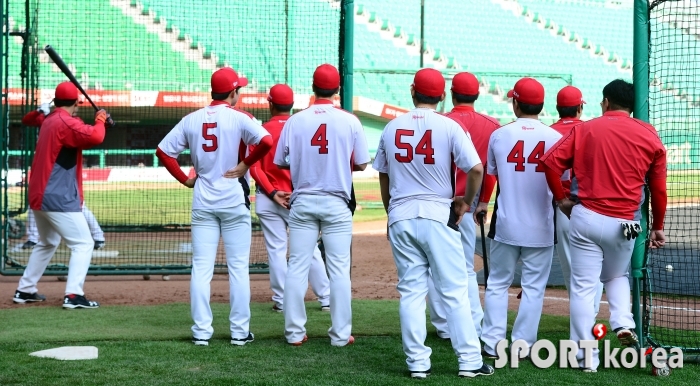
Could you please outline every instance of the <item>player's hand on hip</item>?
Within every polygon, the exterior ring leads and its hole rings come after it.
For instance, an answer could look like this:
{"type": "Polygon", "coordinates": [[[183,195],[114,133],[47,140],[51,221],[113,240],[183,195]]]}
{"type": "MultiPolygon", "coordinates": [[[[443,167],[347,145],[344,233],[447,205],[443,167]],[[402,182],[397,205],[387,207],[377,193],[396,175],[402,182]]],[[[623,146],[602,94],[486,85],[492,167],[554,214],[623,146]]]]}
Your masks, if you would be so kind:
{"type": "Polygon", "coordinates": [[[291,192],[276,191],[273,197],[274,202],[287,209],[289,209],[289,200],[291,196],[291,192]]]}
{"type": "Polygon", "coordinates": [[[236,179],[242,177],[248,172],[249,166],[244,163],[245,162],[240,162],[236,167],[227,171],[224,175],[225,178],[229,178],[236,179]]]}
{"type": "Polygon", "coordinates": [[[558,202],[557,203],[558,208],[568,217],[566,218],[570,218],[573,207],[576,203],[568,198],[564,198],[564,199],[558,202]]]}
{"type": "Polygon", "coordinates": [[[97,123],[99,121],[103,123],[105,123],[107,119],[108,115],[108,113],[103,109],[101,109],[97,111],[95,115],[95,123],[97,123]]]}
{"type": "Polygon", "coordinates": [[[666,239],[665,235],[663,231],[664,230],[651,230],[649,237],[650,241],[649,247],[653,249],[661,248],[665,245],[666,239]]]}
{"type": "Polygon", "coordinates": [[[474,221],[477,225],[481,225],[483,220],[485,223],[485,219],[487,215],[488,211],[488,203],[479,202],[473,214],[473,217],[474,221]],[[483,213],[483,217],[482,218],[481,213],[483,213]],[[481,219],[482,221],[479,220],[481,219]]]}
{"type": "Polygon", "coordinates": [[[470,205],[469,204],[465,202],[463,197],[456,197],[453,199],[455,206],[454,204],[454,209],[455,213],[457,216],[457,220],[455,221],[455,225],[459,225],[465,213],[470,209],[470,205]]]}
{"type": "Polygon", "coordinates": [[[196,176],[192,178],[189,178],[185,181],[183,185],[191,189],[192,188],[195,186],[195,183],[198,177],[199,176],[196,176]]]}

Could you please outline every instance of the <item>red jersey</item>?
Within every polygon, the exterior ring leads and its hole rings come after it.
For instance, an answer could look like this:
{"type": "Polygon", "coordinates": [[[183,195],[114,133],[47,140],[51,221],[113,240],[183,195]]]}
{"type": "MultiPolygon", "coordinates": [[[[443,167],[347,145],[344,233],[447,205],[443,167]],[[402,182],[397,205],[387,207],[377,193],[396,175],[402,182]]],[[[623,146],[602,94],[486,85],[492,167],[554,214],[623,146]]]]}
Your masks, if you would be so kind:
{"type": "Polygon", "coordinates": [[[22,119],[22,125],[29,126],[40,127],[44,121],[46,117],[41,111],[35,110],[26,114],[22,119]]]}
{"type": "MultiPolygon", "coordinates": [[[[560,176],[568,169],[573,168],[574,177],[571,186],[572,199],[579,202],[586,208],[607,216],[629,220],[637,220],[641,218],[640,208],[643,197],[643,187],[646,177],[650,180],[661,180],[665,189],[666,169],[666,151],[654,127],[647,123],[630,117],[628,113],[621,111],[608,111],[601,117],[576,125],[543,156],[539,159],[539,163],[544,165],[560,176]]],[[[665,194],[652,194],[652,210],[655,205],[654,200],[666,200],[665,194]]],[[[654,223],[663,222],[663,213],[654,212],[654,223]]],[[[549,184],[557,200],[561,199],[555,192],[556,188],[549,184]]]]}
{"type": "MultiPolygon", "coordinates": [[[[574,126],[578,124],[583,122],[581,119],[568,117],[567,118],[563,118],[556,122],[550,126],[559,132],[562,136],[566,136],[574,126]]],[[[568,197],[570,194],[570,190],[571,180],[563,181],[562,182],[565,194],[568,197]]]]}
{"type": "Polygon", "coordinates": [[[57,108],[45,118],[41,126],[31,169],[29,188],[30,209],[36,210],[58,212],[80,212],[83,200],[82,179],[82,149],[93,147],[103,142],[105,135],[105,127],[103,122],[97,121],[94,126],[85,124],[81,119],[70,115],[67,111],[61,108],[57,108]]]}
{"type": "MultiPolygon", "coordinates": [[[[458,122],[462,127],[470,136],[485,171],[487,166],[487,153],[489,140],[492,133],[501,126],[498,120],[489,116],[481,114],[475,111],[473,106],[462,105],[454,107],[451,112],[444,115],[458,122]]],[[[482,185],[482,190],[479,195],[481,202],[488,202],[496,182],[496,177],[485,173],[482,185]]],[[[467,178],[467,174],[461,170],[457,169],[455,189],[458,194],[462,194],[466,191],[467,178]]]]}
{"type": "MultiPolygon", "coordinates": [[[[270,134],[273,142],[272,149],[259,161],[250,166],[250,173],[262,193],[269,196],[275,190],[287,192],[292,192],[291,174],[289,170],[281,169],[274,164],[274,159],[281,132],[290,115],[279,115],[273,117],[267,122],[262,125],[270,134]]],[[[250,147],[251,153],[255,146],[250,147]]]]}

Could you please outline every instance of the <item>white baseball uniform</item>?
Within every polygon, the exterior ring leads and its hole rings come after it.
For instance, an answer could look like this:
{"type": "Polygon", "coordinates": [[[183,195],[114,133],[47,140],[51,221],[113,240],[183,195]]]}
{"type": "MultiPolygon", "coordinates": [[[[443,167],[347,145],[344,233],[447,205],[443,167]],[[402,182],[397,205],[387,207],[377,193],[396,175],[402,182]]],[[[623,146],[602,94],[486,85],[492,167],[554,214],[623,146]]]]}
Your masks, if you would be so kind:
{"type": "Polygon", "coordinates": [[[352,195],[352,166],[369,163],[370,157],[362,125],[356,116],[333,106],[330,100],[320,99],[310,107],[293,115],[285,124],[276,149],[274,164],[290,168],[293,189],[289,222],[290,254],[284,292],[285,337],[289,343],[301,342],[305,336],[306,315],[304,297],[308,283],[308,274],[320,230],[326,253],[326,263],[330,280],[330,301],[332,325],[329,330],[332,345],[343,346],[349,343],[352,326],[350,266],[350,251],[352,235],[352,213],[348,205],[352,195]]]}
{"type": "Polygon", "coordinates": [[[445,308],[449,335],[459,363],[460,370],[479,369],[483,365],[478,337],[471,317],[468,293],[467,272],[459,231],[447,227],[454,190],[453,163],[466,173],[481,162],[473,145],[462,128],[454,121],[428,108],[416,108],[390,122],[383,131],[373,167],[379,172],[389,176],[390,200],[388,211],[389,235],[399,278],[397,289],[400,294],[400,315],[403,345],[409,371],[425,371],[431,368],[431,349],[425,345],[426,333],[425,309],[430,269],[437,293],[445,308]]]}
{"type": "MultiPolygon", "coordinates": [[[[104,242],[105,238],[104,234],[96,218],[89,208],[83,204],[82,207],[82,212],[87,222],[93,240],[104,242]]],[[[34,213],[31,209],[28,211],[27,224],[27,234],[28,240],[36,244],[39,242],[39,234],[34,213]]]]}
{"type": "Polygon", "coordinates": [[[521,118],[496,130],[491,136],[488,148],[488,173],[498,177],[498,189],[489,234],[492,239],[489,260],[491,264],[485,297],[485,314],[481,339],[484,343],[484,350],[495,355],[498,342],[506,338],[508,299],[508,289],[513,281],[517,262],[521,260],[523,265],[521,278],[522,296],[516,320],[513,327],[511,341],[522,339],[530,346],[535,343],[543,304],[544,293],[552,263],[554,238],[554,212],[552,202],[552,194],[549,190],[543,168],[537,164],[538,159],[562,137],[557,131],[535,119],[521,118]]]}
{"type": "Polygon", "coordinates": [[[250,309],[249,260],[251,240],[251,218],[245,190],[245,179],[230,179],[223,176],[225,172],[236,166],[249,145],[258,144],[264,136],[269,135],[261,126],[244,114],[235,110],[223,101],[215,101],[210,105],[185,116],[160,143],[157,148],[173,159],[188,147],[191,151],[191,158],[198,177],[194,187],[191,228],[193,249],[191,287],[191,311],[194,322],[192,329],[194,339],[209,340],[213,333],[211,308],[209,304],[210,296],[210,285],[220,238],[223,238],[229,275],[231,311],[229,318],[232,339],[246,339],[249,334],[250,309]]]}
{"type": "MultiPolygon", "coordinates": [[[[290,211],[273,201],[269,196],[276,191],[292,192],[290,172],[274,165],[275,150],[272,150],[250,168],[250,173],[256,182],[256,200],[255,211],[261,224],[268,256],[270,287],[273,293],[272,299],[279,310],[284,310],[284,300],[283,296],[287,271],[288,227],[290,211]]],[[[330,299],[330,284],[320,250],[316,246],[309,274],[309,282],[313,291],[322,307],[328,306],[330,299]]],[[[273,149],[275,149],[284,125],[288,121],[289,115],[274,116],[262,126],[271,134],[273,141],[273,149]]]]}

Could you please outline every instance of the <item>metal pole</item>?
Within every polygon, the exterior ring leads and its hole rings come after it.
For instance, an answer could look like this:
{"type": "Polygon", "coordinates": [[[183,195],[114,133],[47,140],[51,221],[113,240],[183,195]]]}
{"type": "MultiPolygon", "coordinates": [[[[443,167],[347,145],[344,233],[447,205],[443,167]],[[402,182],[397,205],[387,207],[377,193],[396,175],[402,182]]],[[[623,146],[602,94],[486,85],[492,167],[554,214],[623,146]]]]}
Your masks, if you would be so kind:
{"type": "Polygon", "coordinates": [[[424,36],[425,14],[425,0],[421,0],[420,13],[420,46],[419,50],[420,54],[420,68],[424,68],[424,51],[423,53],[424,47],[424,36]]]}
{"type": "Polygon", "coordinates": [[[353,93],[354,71],[353,63],[354,61],[354,0],[343,0],[341,4],[340,43],[339,51],[340,53],[339,61],[341,76],[341,107],[346,110],[352,112],[353,110],[353,93]]]}
{"type": "MultiPolygon", "coordinates": [[[[649,122],[649,6],[647,0],[635,0],[634,7],[634,28],[633,79],[635,94],[634,116],[638,119],[649,122]]],[[[632,312],[635,320],[636,330],[641,346],[644,347],[644,337],[643,315],[640,303],[641,297],[641,281],[645,276],[644,271],[646,264],[648,228],[649,194],[645,188],[645,197],[641,211],[642,217],[641,221],[642,233],[637,237],[631,260],[632,288],[632,312]]]]}

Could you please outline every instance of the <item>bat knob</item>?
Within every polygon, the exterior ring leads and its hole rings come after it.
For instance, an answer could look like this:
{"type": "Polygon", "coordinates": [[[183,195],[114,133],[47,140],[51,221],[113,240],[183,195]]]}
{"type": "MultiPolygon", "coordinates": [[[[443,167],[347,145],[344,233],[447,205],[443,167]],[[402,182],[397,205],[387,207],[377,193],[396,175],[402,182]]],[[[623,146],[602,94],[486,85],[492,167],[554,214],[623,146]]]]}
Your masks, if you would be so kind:
{"type": "Polygon", "coordinates": [[[106,125],[111,128],[115,127],[115,123],[111,116],[108,115],[106,121],[106,125]]]}

